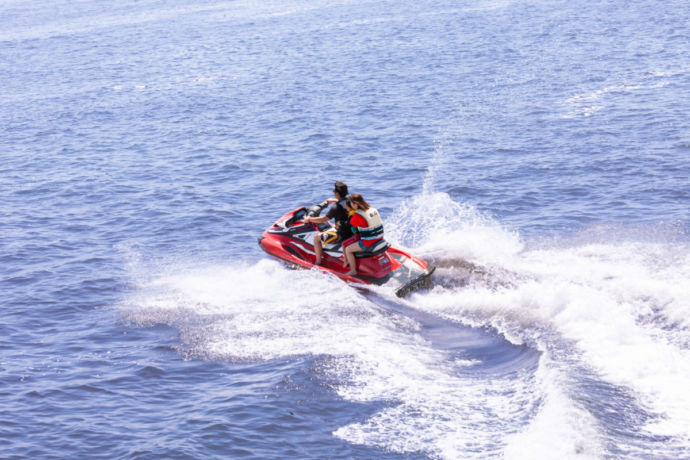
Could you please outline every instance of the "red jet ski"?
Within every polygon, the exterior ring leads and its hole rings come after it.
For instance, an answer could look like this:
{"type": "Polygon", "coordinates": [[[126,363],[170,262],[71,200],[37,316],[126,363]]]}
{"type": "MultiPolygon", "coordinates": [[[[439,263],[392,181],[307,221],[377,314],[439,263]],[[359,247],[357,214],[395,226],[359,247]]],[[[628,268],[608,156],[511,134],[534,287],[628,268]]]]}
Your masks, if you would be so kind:
{"type": "Polygon", "coordinates": [[[309,208],[301,207],[284,215],[265,231],[259,239],[259,245],[270,255],[294,267],[309,268],[315,267],[323,271],[331,273],[348,282],[363,284],[384,285],[393,287],[397,296],[403,297],[413,290],[428,287],[430,283],[430,277],[435,268],[424,261],[390,245],[384,240],[372,246],[369,250],[356,253],[357,276],[347,276],[349,269],[343,266],[343,255],[340,242],[324,243],[321,264],[315,266],[315,255],[313,243],[316,233],[330,230],[336,232],[329,223],[317,224],[303,222],[306,216],[318,216],[329,203],[325,201],[309,208]]]}

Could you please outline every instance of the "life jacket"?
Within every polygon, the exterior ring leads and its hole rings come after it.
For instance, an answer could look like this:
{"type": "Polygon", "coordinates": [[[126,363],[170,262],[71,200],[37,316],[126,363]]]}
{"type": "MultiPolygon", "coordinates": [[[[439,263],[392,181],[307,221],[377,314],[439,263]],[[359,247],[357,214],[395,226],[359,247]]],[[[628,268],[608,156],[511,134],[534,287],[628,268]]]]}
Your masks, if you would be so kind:
{"type": "Polygon", "coordinates": [[[383,222],[376,208],[370,207],[367,211],[357,210],[356,213],[362,216],[367,221],[367,227],[359,227],[358,231],[361,240],[371,242],[382,239],[384,235],[383,222]]]}

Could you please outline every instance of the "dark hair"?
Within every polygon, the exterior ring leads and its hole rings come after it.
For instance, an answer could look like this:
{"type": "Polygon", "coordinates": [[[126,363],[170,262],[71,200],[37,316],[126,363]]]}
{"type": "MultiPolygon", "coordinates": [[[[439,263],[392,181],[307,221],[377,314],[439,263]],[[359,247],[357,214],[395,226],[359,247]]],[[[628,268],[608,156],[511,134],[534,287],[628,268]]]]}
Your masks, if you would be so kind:
{"type": "Polygon", "coordinates": [[[338,181],[336,181],[334,187],[334,192],[338,193],[343,200],[348,194],[348,188],[346,184],[342,182],[338,181]]]}
{"type": "Polygon", "coordinates": [[[362,207],[365,211],[369,209],[371,207],[364,199],[361,194],[355,193],[349,196],[348,202],[351,203],[355,203],[362,207]]]}

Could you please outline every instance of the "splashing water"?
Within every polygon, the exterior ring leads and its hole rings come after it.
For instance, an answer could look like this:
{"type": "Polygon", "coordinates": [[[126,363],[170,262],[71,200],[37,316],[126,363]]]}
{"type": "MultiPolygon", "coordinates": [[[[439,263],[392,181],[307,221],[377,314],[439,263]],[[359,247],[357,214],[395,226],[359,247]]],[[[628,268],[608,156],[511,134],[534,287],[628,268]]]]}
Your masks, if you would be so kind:
{"type": "MultiPolygon", "coordinates": [[[[393,314],[382,299],[366,297],[340,281],[316,271],[291,271],[270,260],[253,265],[209,267],[165,275],[143,284],[128,304],[129,318],[139,323],[163,322],[179,327],[185,353],[213,359],[250,360],[288,359],[299,355],[330,356],[321,371],[341,398],[355,402],[387,401],[387,406],[365,421],[343,426],[333,434],[351,442],[378,446],[400,452],[424,452],[440,458],[470,456],[474,444],[511,459],[540,443],[544,458],[566,457],[571,453],[595,458],[605,451],[606,414],[591,414],[581,401],[584,377],[592,371],[601,384],[616,385],[635,397],[643,423],[637,427],[650,435],[672,436],[671,447],[685,444],[690,411],[688,352],[690,337],[687,320],[689,291],[683,282],[690,272],[687,243],[618,241],[590,243],[561,241],[527,247],[519,238],[469,207],[453,202],[446,194],[423,195],[403,205],[391,223],[391,238],[415,247],[416,252],[440,266],[433,290],[414,294],[403,304],[450,322],[494,329],[516,344],[527,344],[543,352],[536,374],[515,361],[508,372],[488,379],[478,371],[491,363],[457,358],[447,349],[435,347],[424,332],[424,324],[413,316],[393,314]]],[[[620,441],[614,450],[631,452],[632,447],[620,441]]]]}

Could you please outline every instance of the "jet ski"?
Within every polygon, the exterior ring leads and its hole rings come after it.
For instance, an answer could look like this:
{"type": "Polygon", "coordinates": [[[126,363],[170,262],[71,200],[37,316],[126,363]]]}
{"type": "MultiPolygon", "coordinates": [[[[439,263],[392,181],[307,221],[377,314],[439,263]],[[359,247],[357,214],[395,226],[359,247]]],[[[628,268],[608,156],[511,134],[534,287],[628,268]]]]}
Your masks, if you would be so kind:
{"type": "Polygon", "coordinates": [[[335,230],[329,223],[316,224],[303,222],[306,216],[318,217],[323,209],[329,205],[328,200],[311,207],[301,207],[289,212],[280,218],[271,226],[265,230],[259,239],[259,246],[271,256],[293,267],[310,269],[314,268],[330,273],[350,283],[369,285],[384,285],[392,287],[398,297],[403,297],[412,291],[430,286],[430,277],[436,268],[424,261],[402,250],[392,247],[384,239],[365,251],[356,252],[357,275],[351,276],[347,275],[349,268],[343,266],[344,258],[341,245],[335,237],[335,230]],[[331,232],[334,236],[331,241],[322,242],[323,249],[321,264],[315,265],[314,236],[319,232],[331,232]]]}

